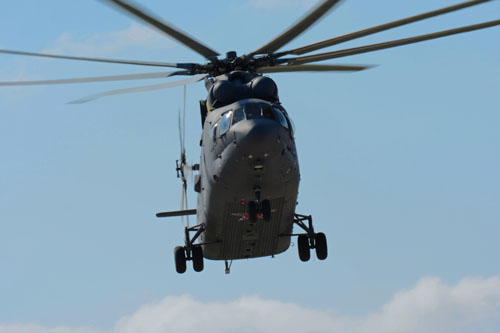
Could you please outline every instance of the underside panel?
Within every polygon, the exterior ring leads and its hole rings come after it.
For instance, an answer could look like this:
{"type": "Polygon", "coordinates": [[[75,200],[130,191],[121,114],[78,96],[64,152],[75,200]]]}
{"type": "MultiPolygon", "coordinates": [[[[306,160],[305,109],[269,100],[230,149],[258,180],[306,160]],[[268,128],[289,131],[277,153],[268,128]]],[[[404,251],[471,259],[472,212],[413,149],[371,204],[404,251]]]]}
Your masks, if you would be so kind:
{"type": "Polygon", "coordinates": [[[209,259],[239,259],[269,256],[283,252],[289,247],[290,242],[290,238],[285,236],[280,236],[280,234],[286,234],[291,232],[293,220],[293,215],[288,214],[284,217],[283,213],[289,211],[291,207],[286,207],[284,197],[270,200],[272,209],[271,218],[268,222],[259,217],[256,222],[250,222],[246,213],[246,205],[239,203],[226,203],[224,211],[224,225],[219,243],[205,246],[204,252],[209,259]]]}
{"type": "Polygon", "coordinates": [[[246,213],[246,205],[231,203],[226,204],[224,216],[224,220],[228,221],[223,234],[223,256],[229,258],[247,258],[263,256],[275,254],[278,240],[280,221],[282,220],[280,212],[283,210],[283,198],[271,200],[271,206],[274,211],[271,215],[271,221],[264,221],[261,217],[256,222],[252,223],[245,217],[246,213]]]}

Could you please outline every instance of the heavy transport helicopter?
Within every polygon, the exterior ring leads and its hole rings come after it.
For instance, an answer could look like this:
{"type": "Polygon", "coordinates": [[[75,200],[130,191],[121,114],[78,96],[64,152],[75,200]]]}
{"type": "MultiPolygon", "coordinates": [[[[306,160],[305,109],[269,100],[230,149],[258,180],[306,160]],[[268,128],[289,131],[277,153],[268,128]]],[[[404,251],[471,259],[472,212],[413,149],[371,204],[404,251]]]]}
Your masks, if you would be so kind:
{"type": "Polygon", "coordinates": [[[227,52],[225,57],[133,3],[122,0],[100,0],[116,7],[156,28],[206,58],[207,63],[173,63],[79,57],[8,50],[0,50],[0,53],[74,60],[175,68],[177,71],[126,75],[35,81],[0,82],[1,86],[75,83],[160,78],[183,75],[193,76],[188,79],[149,86],[108,91],[77,100],[72,103],[83,103],[105,96],[182,86],[204,80],[208,95],[200,104],[202,131],[200,164],[190,165],[186,162],[183,125],[180,126],[181,156],[175,168],[182,183],[181,209],[177,211],[158,213],[157,217],[185,216],[196,215],[197,223],[192,227],[187,223],[185,230],[185,244],[174,249],[176,272],[185,273],[188,261],[192,261],[194,271],[203,271],[204,259],[224,260],[229,274],[230,260],[271,256],[288,250],[292,236],[297,236],[299,257],[303,261],[309,261],[312,248],[319,260],[327,259],[327,243],[325,235],[314,230],[311,216],[297,214],[296,207],[300,176],[297,152],[294,140],[294,126],[291,118],[279,99],[278,88],[274,81],[263,74],[270,73],[307,71],[314,72],[359,71],[372,67],[364,65],[343,65],[315,63],[320,61],[350,56],[405,45],[500,25],[498,20],[387,42],[309,55],[304,54],[401,26],[494,0],[469,1],[376,26],[290,50],[278,51],[330,11],[340,4],[341,0],[323,0],[301,19],[265,45],[252,52],[238,56],[234,51],[227,52]],[[196,209],[188,209],[186,196],[188,175],[192,170],[198,171],[193,185],[198,196],[196,209]],[[294,224],[303,229],[302,233],[293,233],[294,224]]]}

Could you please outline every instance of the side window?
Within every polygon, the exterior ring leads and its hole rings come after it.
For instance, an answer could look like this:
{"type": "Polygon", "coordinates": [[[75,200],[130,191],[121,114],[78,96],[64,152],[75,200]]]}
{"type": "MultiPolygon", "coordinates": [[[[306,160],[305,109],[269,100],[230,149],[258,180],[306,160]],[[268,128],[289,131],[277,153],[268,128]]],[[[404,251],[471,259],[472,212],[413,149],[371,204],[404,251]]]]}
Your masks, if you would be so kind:
{"type": "Polygon", "coordinates": [[[222,118],[220,122],[219,129],[219,135],[221,135],[221,136],[226,133],[229,129],[231,121],[231,117],[232,113],[230,110],[229,112],[225,113],[222,118]]]}
{"type": "Polygon", "coordinates": [[[288,129],[289,128],[288,123],[286,119],[281,110],[277,108],[273,108],[275,115],[276,118],[280,124],[284,127],[288,129]]]}
{"type": "Polygon", "coordinates": [[[291,136],[294,137],[295,131],[295,126],[293,120],[289,117],[287,117],[288,121],[289,121],[290,131],[291,136]]]}
{"type": "Polygon", "coordinates": [[[217,137],[217,133],[218,125],[217,123],[213,125],[212,128],[212,137],[213,141],[215,141],[217,137]]]}
{"type": "Polygon", "coordinates": [[[245,115],[243,109],[243,107],[241,107],[236,110],[235,110],[233,114],[232,123],[233,125],[240,121],[245,119],[245,115]]]}

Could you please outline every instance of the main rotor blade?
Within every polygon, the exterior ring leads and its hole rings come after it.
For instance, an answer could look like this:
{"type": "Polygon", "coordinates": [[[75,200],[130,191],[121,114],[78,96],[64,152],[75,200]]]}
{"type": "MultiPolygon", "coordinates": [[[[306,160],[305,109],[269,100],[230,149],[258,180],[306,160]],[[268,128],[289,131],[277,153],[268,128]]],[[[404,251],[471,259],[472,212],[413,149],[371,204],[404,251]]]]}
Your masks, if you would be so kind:
{"type": "Polygon", "coordinates": [[[339,0],[325,0],[317,6],[301,19],[285,31],[269,42],[252,53],[253,54],[269,54],[274,52],[295,38],[316,22],[323,16],[335,5],[341,1],[339,0]]]}
{"type": "Polygon", "coordinates": [[[29,52],[9,50],[0,49],[0,53],[9,54],[28,56],[42,57],[51,58],[71,60],[89,61],[94,62],[99,62],[121,64],[125,64],[147,66],[165,67],[182,68],[186,69],[190,68],[195,64],[182,64],[159,62],[140,61],[130,60],[108,59],[102,58],[80,57],[72,56],[68,56],[49,54],[29,52]]]}
{"type": "Polygon", "coordinates": [[[473,1],[469,1],[455,5],[428,12],[391,22],[369,28],[344,35],[301,47],[285,52],[287,54],[299,55],[342,43],[380,32],[412,23],[440,15],[448,13],[487,2],[491,1],[493,0],[475,0],[473,1]]]}
{"type": "Polygon", "coordinates": [[[349,72],[360,71],[374,67],[375,66],[355,65],[329,65],[313,64],[308,65],[287,65],[267,67],[262,67],[257,70],[258,73],[269,73],[292,72],[325,72],[334,71],[349,72]]]}
{"type": "Polygon", "coordinates": [[[177,71],[175,72],[168,72],[146,73],[137,74],[119,75],[110,76],[92,77],[81,78],[59,79],[52,80],[30,81],[20,81],[4,82],[0,82],[0,86],[20,86],[43,85],[66,84],[80,83],[101,82],[110,81],[131,80],[146,79],[161,78],[165,78],[176,75],[187,75],[191,74],[187,71],[177,71]]]}
{"type": "Polygon", "coordinates": [[[123,9],[134,16],[153,26],[191,49],[209,59],[219,55],[219,53],[202,44],[173,26],[155,17],[142,8],[135,4],[133,5],[129,2],[121,0],[100,0],[108,3],[112,3],[123,9]]]}
{"type": "Polygon", "coordinates": [[[187,85],[184,85],[183,94],[183,105],[182,124],[182,151],[185,155],[185,135],[186,129],[185,131],[186,126],[185,125],[186,114],[186,110],[187,90],[187,85]]]}
{"type": "Polygon", "coordinates": [[[180,159],[181,163],[181,167],[179,171],[182,171],[182,164],[184,159],[185,153],[183,141],[182,130],[181,111],[182,110],[178,109],[178,129],[180,148],[181,155],[180,159]]]}
{"type": "Polygon", "coordinates": [[[286,62],[291,65],[298,65],[313,62],[337,58],[355,55],[385,49],[406,45],[453,35],[487,28],[500,25],[500,20],[496,20],[487,22],[444,31],[408,38],[370,45],[365,46],[318,54],[287,59],[283,59],[283,62],[286,62]]]}
{"type": "Polygon", "coordinates": [[[68,103],[69,104],[80,104],[84,103],[106,96],[122,94],[150,91],[169,88],[173,87],[192,83],[197,82],[205,78],[208,75],[198,75],[191,78],[183,80],[166,83],[154,85],[145,86],[130,88],[121,89],[109,91],[85,97],[68,103]]]}

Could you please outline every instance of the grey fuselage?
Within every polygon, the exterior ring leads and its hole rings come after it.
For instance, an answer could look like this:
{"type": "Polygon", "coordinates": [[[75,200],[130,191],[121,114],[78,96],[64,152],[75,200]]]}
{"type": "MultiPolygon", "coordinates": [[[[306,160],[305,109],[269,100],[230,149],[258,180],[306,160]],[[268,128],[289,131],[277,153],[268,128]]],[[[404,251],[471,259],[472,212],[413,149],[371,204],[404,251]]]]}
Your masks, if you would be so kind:
{"type": "Polygon", "coordinates": [[[199,192],[197,206],[197,221],[205,225],[205,229],[200,238],[203,248],[204,257],[208,259],[223,260],[250,258],[274,255],[285,251],[289,248],[300,177],[297,155],[293,134],[293,124],[281,105],[260,99],[247,98],[213,110],[208,113],[204,122],[201,143],[202,149],[199,174],[196,187],[199,192]],[[256,222],[249,221],[247,208],[248,202],[256,200],[256,191],[260,191],[260,200],[269,200],[271,205],[271,218],[266,222],[259,213],[256,222]],[[269,112],[272,107],[275,113],[280,111],[285,115],[286,123],[281,119],[272,119],[261,116],[250,119],[249,115],[237,122],[236,116],[242,109],[247,110],[256,109],[255,104],[269,112]],[[223,117],[229,118],[229,129],[226,121],[223,117]]]}

